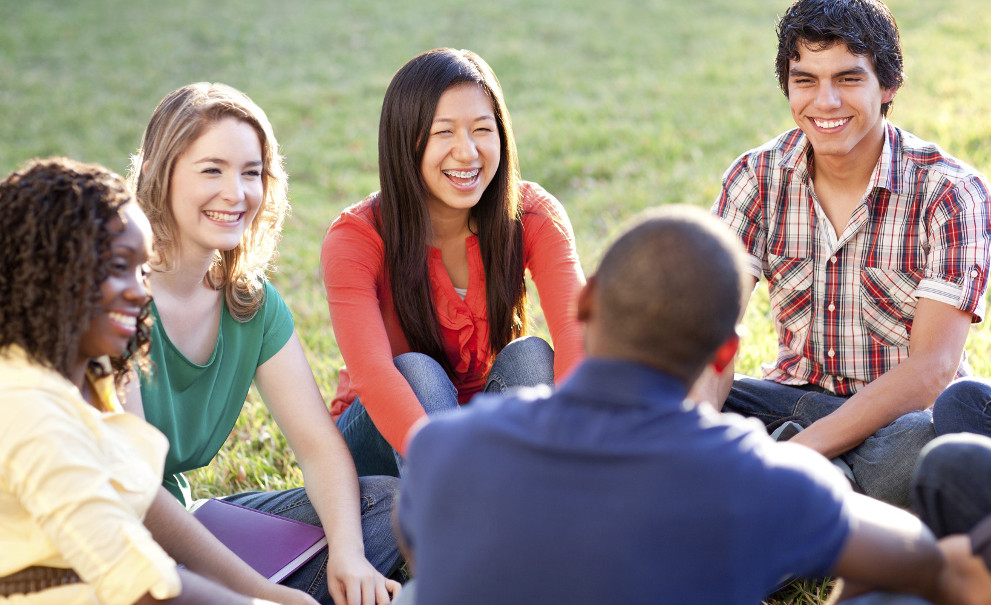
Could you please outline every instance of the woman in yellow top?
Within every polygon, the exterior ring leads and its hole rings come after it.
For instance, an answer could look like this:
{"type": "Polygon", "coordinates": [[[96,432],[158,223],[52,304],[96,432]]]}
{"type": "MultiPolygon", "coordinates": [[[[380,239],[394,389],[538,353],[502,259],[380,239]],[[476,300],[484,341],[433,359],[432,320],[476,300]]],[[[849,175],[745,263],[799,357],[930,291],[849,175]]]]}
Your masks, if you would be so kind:
{"type": "Polygon", "coordinates": [[[285,603],[315,603],[306,594],[268,582],[219,543],[159,485],[168,442],[160,432],[138,418],[121,412],[115,393],[127,372],[141,359],[148,345],[148,292],[145,274],[151,239],[148,221],[131,197],[121,177],[101,167],[60,159],[33,161],[0,183],[0,388],[0,540],[0,602],[43,604],[168,602],[185,603],[258,603],[244,594],[285,603]]]}

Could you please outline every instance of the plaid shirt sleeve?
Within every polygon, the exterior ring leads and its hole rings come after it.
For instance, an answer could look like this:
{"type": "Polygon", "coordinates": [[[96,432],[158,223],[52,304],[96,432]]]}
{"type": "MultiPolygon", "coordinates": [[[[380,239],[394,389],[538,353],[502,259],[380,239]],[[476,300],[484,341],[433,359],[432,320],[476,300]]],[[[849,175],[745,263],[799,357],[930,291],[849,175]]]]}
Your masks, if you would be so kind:
{"type": "Polygon", "coordinates": [[[985,296],[987,289],[991,239],[991,203],[989,199],[987,183],[978,175],[972,175],[952,186],[947,186],[940,191],[937,199],[930,207],[926,217],[927,233],[931,248],[925,273],[915,292],[916,297],[938,300],[973,315],[973,323],[980,323],[984,318],[986,306],[985,296]]]}
{"type": "Polygon", "coordinates": [[[733,163],[723,176],[721,191],[710,212],[721,219],[740,239],[747,253],[747,271],[759,280],[761,276],[766,247],[766,232],[763,209],[756,175],[749,165],[750,155],[746,153],[733,163]]]}

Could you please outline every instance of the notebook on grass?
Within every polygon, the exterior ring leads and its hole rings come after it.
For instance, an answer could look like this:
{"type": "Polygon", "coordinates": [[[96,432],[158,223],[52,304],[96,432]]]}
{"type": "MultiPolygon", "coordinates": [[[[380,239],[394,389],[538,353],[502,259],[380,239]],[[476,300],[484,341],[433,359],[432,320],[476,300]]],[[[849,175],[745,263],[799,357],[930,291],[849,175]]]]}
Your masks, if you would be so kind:
{"type": "Polygon", "coordinates": [[[254,569],[274,582],[279,582],[308,561],[328,545],[322,528],[245,507],[217,499],[208,499],[193,510],[194,516],[231,550],[254,569]]]}

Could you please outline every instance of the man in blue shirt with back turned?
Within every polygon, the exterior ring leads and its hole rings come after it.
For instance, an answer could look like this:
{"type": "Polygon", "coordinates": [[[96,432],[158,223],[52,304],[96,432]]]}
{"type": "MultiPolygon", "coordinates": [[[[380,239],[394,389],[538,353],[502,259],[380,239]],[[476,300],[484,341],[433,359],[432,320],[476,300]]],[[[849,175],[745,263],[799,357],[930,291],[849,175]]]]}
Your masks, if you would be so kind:
{"type": "Polygon", "coordinates": [[[816,452],[798,445],[772,442],[758,421],[724,414],[686,400],[688,388],[707,366],[717,373],[726,368],[739,346],[735,328],[745,289],[741,247],[718,221],[697,208],[668,208],[632,227],[610,248],[578,299],[578,315],[585,324],[588,357],[553,395],[545,389],[478,397],[464,410],[432,419],[412,438],[398,515],[402,534],[411,548],[419,604],[591,603],[756,603],[787,576],[843,575],[862,584],[934,596],[943,562],[931,533],[908,513],[852,492],[842,474],[816,452]]]}

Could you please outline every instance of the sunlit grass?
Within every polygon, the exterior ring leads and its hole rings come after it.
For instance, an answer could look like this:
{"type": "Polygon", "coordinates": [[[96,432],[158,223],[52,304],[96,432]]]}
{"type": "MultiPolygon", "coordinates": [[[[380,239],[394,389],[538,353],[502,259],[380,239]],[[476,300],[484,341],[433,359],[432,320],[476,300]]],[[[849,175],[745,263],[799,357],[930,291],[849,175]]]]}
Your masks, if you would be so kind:
{"type": "MultiPolygon", "coordinates": [[[[222,81],[242,89],[267,110],[287,157],[295,215],[287,222],[278,271],[271,277],[290,305],[324,397],[332,397],[341,360],[329,323],[319,269],[319,245],[328,224],[340,210],[377,188],[377,121],[382,97],[393,72],[415,54],[439,45],[471,48],[487,59],[501,79],[514,121],[524,178],[540,182],[563,202],[572,220],[586,271],[591,271],[611,237],[630,215],[649,206],[679,202],[708,207],[717,193],[722,172],[737,155],[793,125],[773,75],[774,24],[788,0],[611,1],[560,0],[472,3],[438,0],[426,3],[285,0],[276,4],[258,0],[86,1],[0,2],[0,172],[6,173],[30,156],[63,154],[125,170],[152,109],[167,91],[196,80],[222,81]]],[[[988,174],[991,170],[991,71],[988,67],[991,8],[986,3],[956,0],[935,3],[895,0],[889,3],[902,28],[908,78],[894,105],[893,121],[950,151],[988,174]]],[[[299,485],[301,477],[281,434],[253,392],[225,448],[211,466],[189,476],[199,496],[299,485]]],[[[776,351],[765,286],[760,287],[745,317],[746,334],[738,368],[755,376],[776,351]]],[[[974,370],[991,376],[991,329],[985,324],[974,328],[968,346],[974,370]]],[[[775,603],[817,603],[824,598],[825,584],[800,583],[775,596],[775,603]]]]}

